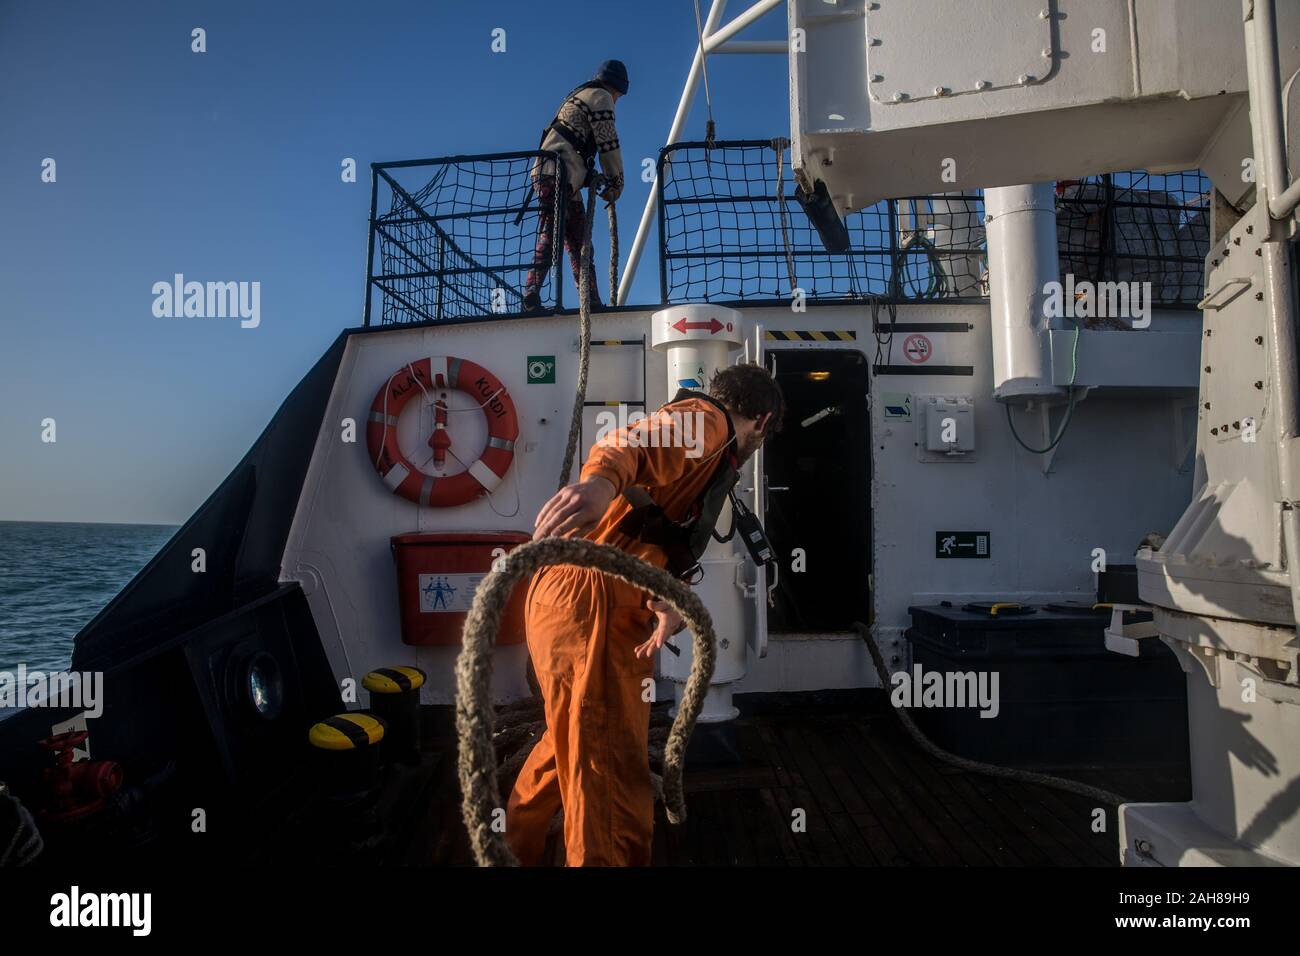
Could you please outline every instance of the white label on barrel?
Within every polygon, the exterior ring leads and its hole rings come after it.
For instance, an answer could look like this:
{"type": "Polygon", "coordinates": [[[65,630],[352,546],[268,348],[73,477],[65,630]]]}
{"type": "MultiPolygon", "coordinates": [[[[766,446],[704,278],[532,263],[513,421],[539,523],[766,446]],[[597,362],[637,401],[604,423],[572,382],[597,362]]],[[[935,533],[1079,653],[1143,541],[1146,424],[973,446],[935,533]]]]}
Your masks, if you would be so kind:
{"type": "Polygon", "coordinates": [[[487,573],[434,573],[419,575],[420,613],[464,613],[469,611],[477,588],[487,573]]]}

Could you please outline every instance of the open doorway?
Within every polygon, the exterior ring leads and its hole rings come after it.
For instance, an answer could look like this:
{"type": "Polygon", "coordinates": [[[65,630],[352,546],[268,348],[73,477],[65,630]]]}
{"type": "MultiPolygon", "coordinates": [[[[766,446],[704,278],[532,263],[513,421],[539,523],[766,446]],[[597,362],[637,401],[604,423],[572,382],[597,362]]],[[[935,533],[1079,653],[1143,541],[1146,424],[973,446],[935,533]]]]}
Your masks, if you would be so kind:
{"type": "Polygon", "coordinates": [[[768,493],[765,525],[781,565],[769,619],[770,632],[818,632],[846,630],[854,621],[868,622],[871,608],[870,423],[868,410],[869,366],[865,356],[854,349],[769,351],[767,361],[782,389],[787,405],[783,429],[765,445],[764,460],[768,493]],[[803,571],[791,570],[796,548],[807,557],[803,571]]]}

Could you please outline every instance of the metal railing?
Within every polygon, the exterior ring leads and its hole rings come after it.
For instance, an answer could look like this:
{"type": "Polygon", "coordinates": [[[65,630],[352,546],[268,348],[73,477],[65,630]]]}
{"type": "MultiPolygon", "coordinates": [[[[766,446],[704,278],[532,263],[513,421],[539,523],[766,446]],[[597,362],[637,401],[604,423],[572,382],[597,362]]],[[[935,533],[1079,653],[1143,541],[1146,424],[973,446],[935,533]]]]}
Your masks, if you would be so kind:
{"type": "Polygon", "coordinates": [[[534,270],[537,233],[545,214],[553,217],[552,242],[548,259],[537,264],[536,288],[542,309],[562,309],[562,281],[558,270],[563,259],[565,176],[563,163],[551,152],[528,151],[372,164],[372,190],[364,318],[364,325],[448,321],[521,314],[529,273],[534,270]],[[539,160],[551,160],[549,172],[534,179],[532,170],[539,160]],[[541,195],[549,196],[545,209],[541,195]]]}
{"type": "MultiPolygon", "coordinates": [[[[829,253],[797,199],[784,139],[671,144],[659,152],[657,198],[660,245],[660,299],[663,304],[690,301],[787,303],[798,294],[811,303],[877,299],[896,302],[981,302],[988,294],[982,194],[977,191],[884,201],[845,216],[848,250],[829,253]]],[[[469,320],[519,315],[531,272],[542,311],[563,309],[564,164],[551,152],[530,151],[373,164],[365,325],[469,320]],[[550,249],[538,262],[536,238],[545,217],[554,217],[550,249]],[[533,166],[549,158],[550,170],[534,182],[533,166]]],[[[1202,264],[1208,248],[1209,181],[1193,171],[1169,174],[1123,173],[1058,183],[1057,222],[1061,271],[1080,281],[1149,281],[1153,305],[1193,309],[1202,292],[1202,264]]]]}
{"type": "Polygon", "coordinates": [[[1204,256],[1209,252],[1210,183],[1204,175],[1195,170],[1165,174],[1151,174],[1139,171],[1095,176],[1079,181],[1057,182],[1057,232],[1061,274],[1093,282],[1150,282],[1150,302],[1165,308],[1195,308],[1204,290],[1204,256]]]}
{"type": "MultiPolygon", "coordinates": [[[[828,252],[795,197],[786,144],[782,139],[673,144],[660,151],[658,170],[661,299],[665,303],[692,301],[786,303],[798,292],[810,302],[831,302],[870,297],[899,302],[980,301],[988,294],[982,192],[952,193],[884,201],[844,217],[850,245],[846,251],[828,252]]],[[[1154,305],[1193,309],[1202,292],[1202,261],[1208,249],[1209,182],[1197,171],[1160,175],[1126,172],[1058,185],[1058,236],[1062,272],[1093,281],[1150,281],[1154,305]]]]}

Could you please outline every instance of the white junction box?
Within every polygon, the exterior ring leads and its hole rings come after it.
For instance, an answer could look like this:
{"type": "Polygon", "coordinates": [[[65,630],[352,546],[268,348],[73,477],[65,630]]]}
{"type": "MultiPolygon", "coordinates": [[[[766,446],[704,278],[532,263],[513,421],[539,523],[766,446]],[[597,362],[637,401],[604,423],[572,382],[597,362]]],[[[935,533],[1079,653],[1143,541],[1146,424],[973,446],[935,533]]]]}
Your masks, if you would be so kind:
{"type": "Polygon", "coordinates": [[[975,421],[973,400],[969,397],[918,396],[918,403],[922,411],[919,423],[921,430],[918,451],[922,461],[970,461],[975,450],[975,421]]]}

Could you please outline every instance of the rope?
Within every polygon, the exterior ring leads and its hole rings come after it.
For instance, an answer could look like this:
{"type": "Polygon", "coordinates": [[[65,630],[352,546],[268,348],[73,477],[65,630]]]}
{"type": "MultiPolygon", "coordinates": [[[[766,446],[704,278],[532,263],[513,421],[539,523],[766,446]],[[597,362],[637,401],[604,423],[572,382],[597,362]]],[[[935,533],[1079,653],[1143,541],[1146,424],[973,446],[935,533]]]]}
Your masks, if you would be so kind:
{"type": "Polygon", "coordinates": [[[618,306],[618,275],[619,247],[618,226],[615,203],[611,202],[606,204],[610,245],[610,251],[608,275],[609,281],[609,300],[611,306],[618,306]]]}
{"type": "Polygon", "coordinates": [[[702,707],[716,663],[715,634],[710,616],[702,600],[681,581],[615,547],[581,540],[549,537],[524,544],[509,553],[499,570],[488,574],[477,589],[464,626],[462,648],[456,664],[456,722],[458,734],[458,773],[462,794],[462,815],[476,860],[481,867],[518,865],[501,832],[493,828],[494,816],[500,809],[498,770],[493,742],[495,716],[491,700],[492,650],[506,604],[516,583],[546,565],[569,564],[597,569],[665,600],[686,622],[694,636],[691,669],[664,749],[662,785],[668,821],[677,825],[687,818],[681,773],[688,741],[702,707]]]}
{"type": "Polygon", "coordinates": [[[872,319],[872,333],[875,340],[876,348],[875,355],[872,366],[874,374],[879,375],[883,368],[892,363],[892,348],[897,316],[896,303],[890,300],[887,304],[889,332],[885,333],[881,332],[879,317],[881,302],[880,296],[872,296],[870,300],[872,319]]]}
{"type": "Polygon", "coordinates": [[[591,328],[589,287],[592,281],[591,276],[592,228],[597,184],[593,181],[587,186],[587,194],[584,236],[580,258],[579,291],[579,311],[580,359],[577,387],[564,459],[560,474],[558,488],[564,488],[569,482],[581,430],[589,370],[591,328]]]}
{"type": "Polygon", "coordinates": [[[788,214],[785,201],[783,167],[785,150],[789,145],[789,140],[782,138],[774,138],[771,143],[776,155],[776,189],[779,217],[791,297],[797,287],[794,262],[788,224],[788,214]]]}
{"type": "Polygon", "coordinates": [[[716,130],[711,108],[711,99],[707,69],[707,55],[704,46],[699,0],[694,0],[694,9],[701,62],[702,75],[706,98],[707,119],[706,126],[706,164],[709,164],[709,151],[714,147],[716,130]]]}
{"type": "MultiPolygon", "coordinates": [[[[984,775],[1044,786],[1073,793],[1113,805],[1128,803],[1128,799],[1106,790],[1072,780],[1031,771],[1008,768],[967,759],[947,752],[930,741],[916,725],[906,708],[892,707],[901,723],[918,746],[932,757],[960,769],[984,775]]],[[[876,673],[883,689],[889,686],[889,675],[878,647],[867,626],[859,622],[853,625],[867,645],[876,673]]]]}
{"type": "MultiPolygon", "coordinates": [[[[500,800],[498,769],[494,745],[495,717],[490,695],[492,650],[505,606],[516,583],[546,565],[567,564],[596,569],[640,588],[667,602],[687,623],[695,637],[691,669],[664,749],[662,778],[652,780],[656,794],[662,794],[669,822],[677,825],[687,817],[681,776],[686,747],[708,690],[716,660],[716,639],[710,615],[700,598],[672,575],[612,546],[581,540],[549,537],[522,545],[506,557],[503,570],[490,572],[477,589],[463,629],[462,650],[457,660],[456,720],[458,735],[458,771],[462,793],[462,816],[479,866],[518,865],[501,833],[492,827],[500,800]]],[[[592,260],[592,232],[596,182],[588,185],[584,236],[580,259],[579,292],[580,364],[572,417],[559,484],[561,489],[569,483],[580,434],[588,379],[591,335],[590,296],[592,260]]],[[[618,243],[615,203],[607,203],[611,239],[609,273],[611,298],[617,289],[618,243]]]]}
{"type": "Polygon", "coordinates": [[[14,866],[25,866],[33,862],[42,852],[45,844],[29,811],[0,784],[0,868],[14,866]]]}

